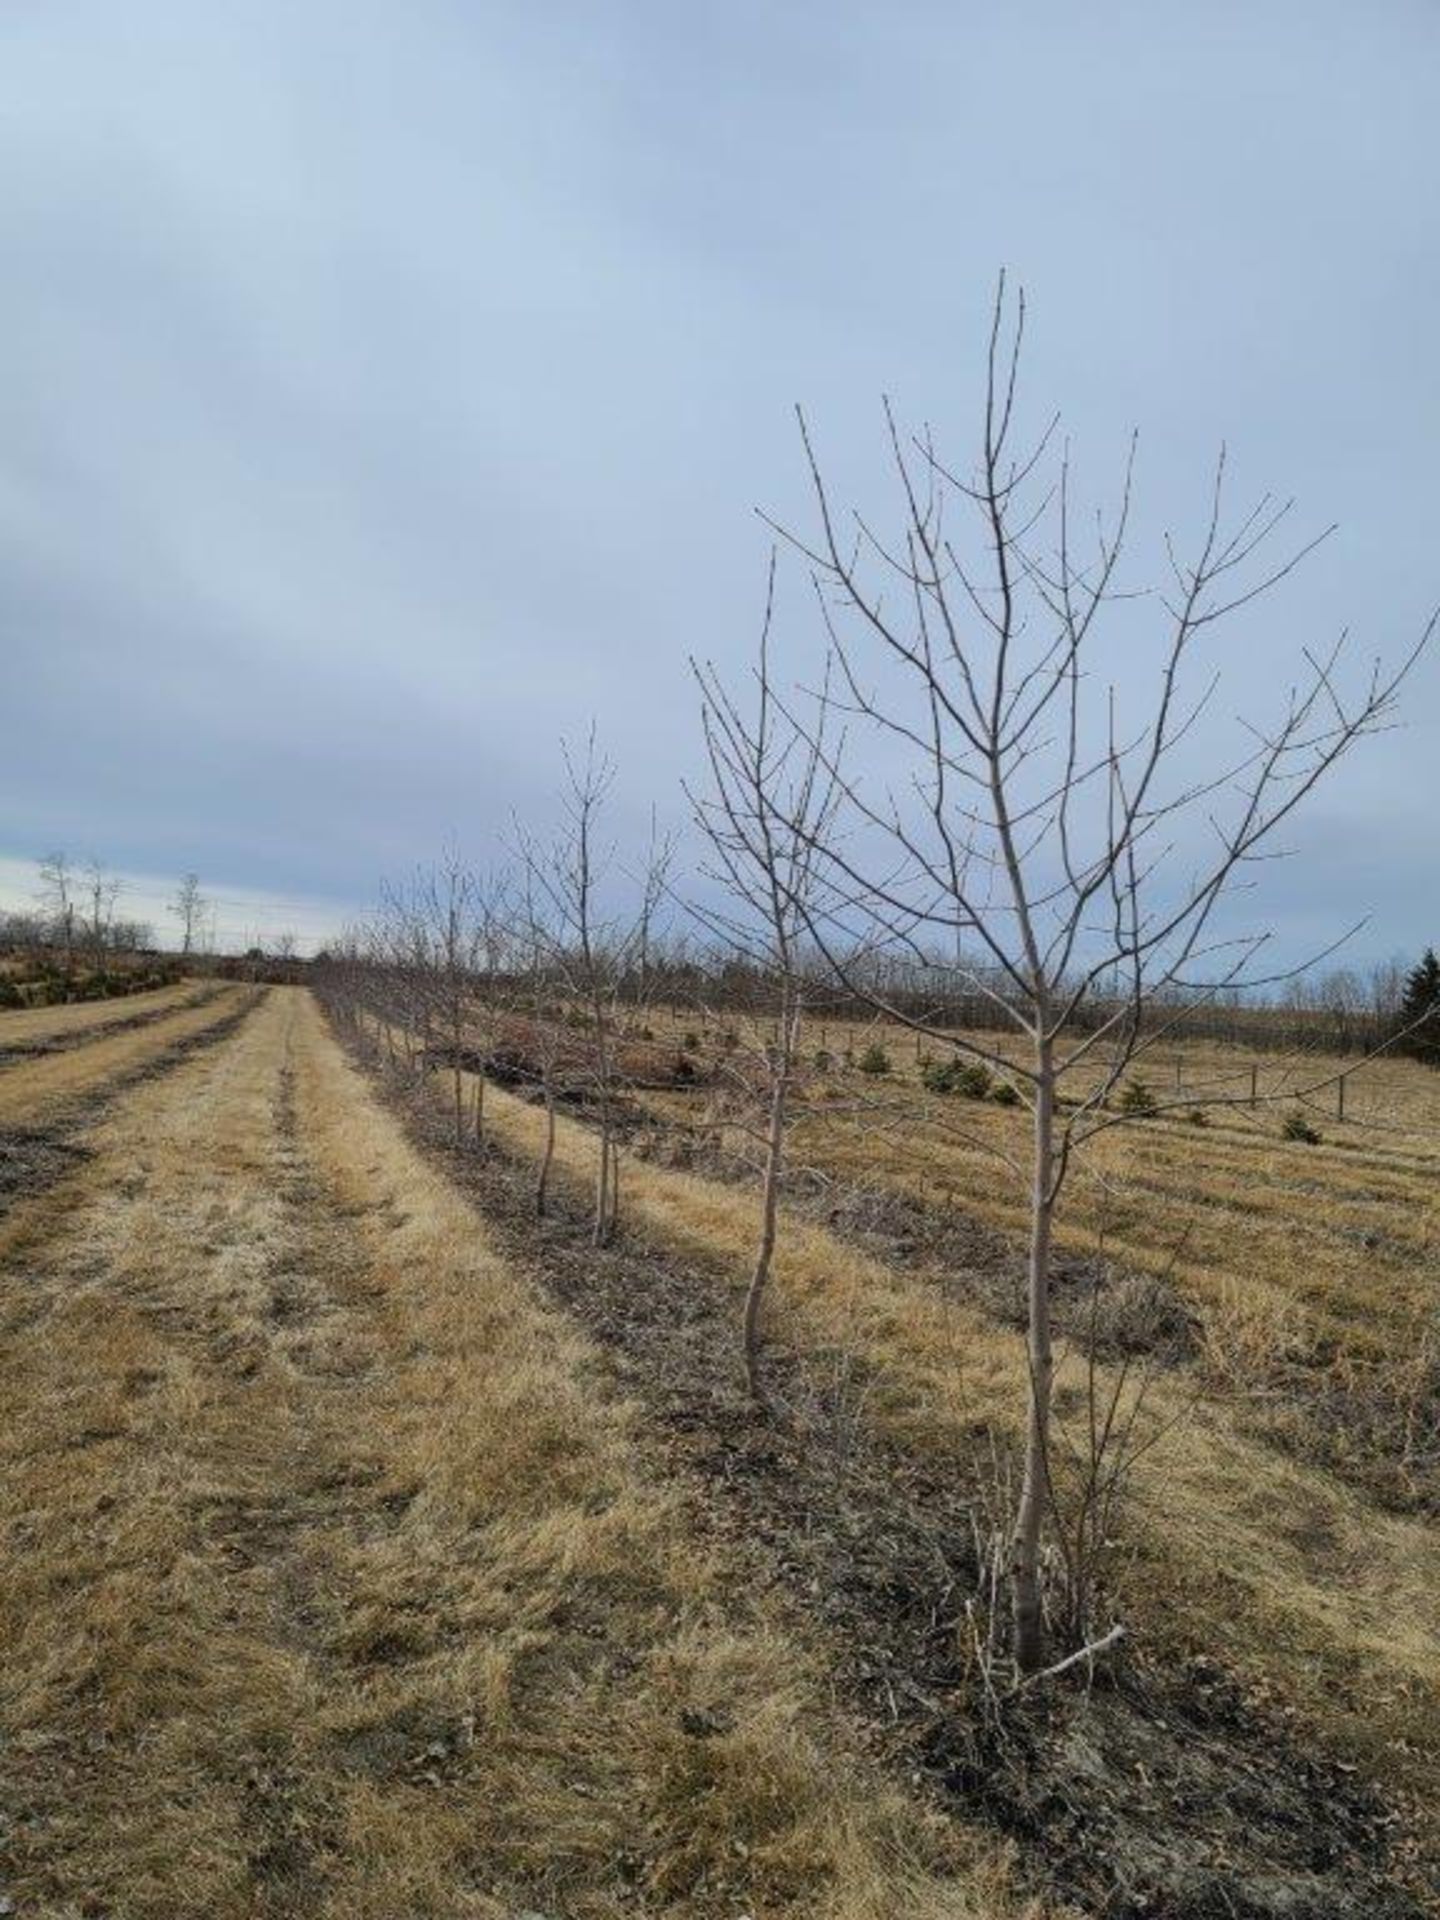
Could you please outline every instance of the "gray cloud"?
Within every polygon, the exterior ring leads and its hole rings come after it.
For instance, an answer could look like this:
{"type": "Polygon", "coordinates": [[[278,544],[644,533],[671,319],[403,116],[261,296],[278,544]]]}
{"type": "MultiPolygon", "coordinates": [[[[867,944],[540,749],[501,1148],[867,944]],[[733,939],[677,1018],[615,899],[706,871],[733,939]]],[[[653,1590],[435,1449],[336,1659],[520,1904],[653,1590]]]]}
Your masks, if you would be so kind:
{"type": "MultiPolygon", "coordinates": [[[[1027,378],[1037,414],[1058,403],[1088,470],[1112,474],[1131,424],[1142,428],[1143,541],[1195,515],[1221,437],[1246,488],[1298,493],[1305,527],[1339,519],[1342,532],[1238,640],[1245,694],[1279,688],[1296,647],[1349,621],[1364,651],[1403,647],[1440,591],[1433,541],[1440,267],[1431,239],[1439,172],[1429,96],[1440,26],[1428,5],[1159,8],[760,7],[265,4],[229,9],[71,1],[0,20],[0,237],[8,267],[0,383],[0,853],[70,842],[147,873],[194,865],[232,885],[366,901],[380,872],[406,867],[454,833],[483,852],[512,808],[543,816],[558,773],[557,739],[596,720],[621,769],[621,830],[657,799],[678,814],[677,776],[697,757],[687,653],[741,663],[752,644],[767,539],[751,508],[805,513],[790,404],[805,400],[841,490],[876,498],[882,390],[962,449],[973,420],[985,308],[1002,261],[1028,282],[1034,320],[1027,378]]],[[[1406,730],[1370,748],[1334,783],[1274,897],[1295,938],[1368,908],[1380,950],[1433,937],[1437,874],[1428,803],[1440,733],[1440,668],[1432,659],[1413,683],[1406,730]]]]}

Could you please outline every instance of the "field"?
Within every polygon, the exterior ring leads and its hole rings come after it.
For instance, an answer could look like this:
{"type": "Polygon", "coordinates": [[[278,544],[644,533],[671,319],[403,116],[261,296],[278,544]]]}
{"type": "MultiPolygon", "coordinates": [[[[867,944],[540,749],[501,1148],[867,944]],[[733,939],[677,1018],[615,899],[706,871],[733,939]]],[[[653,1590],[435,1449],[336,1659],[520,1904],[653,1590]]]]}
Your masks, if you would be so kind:
{"type": "MultiPolygon", "coordinates": [[[[838,1063],[874,1036],[833,1032],[804,1089],[768,1334],[782,1412],[758,1418],[740,1392],[735,1325],[757,1212],[720,1035],[697,1034],[697,1083],[628,1097],[616,1244],[592,1249],[584,1217],[596,1143],[583,1107],[558,1119],[556,1207],[539,1221],[528,1198],[544,1115],[520,1093],[487,1088],[484,1141],[453,1142],[453,1081],[367,1027],[333,1026],[306,989],[188,984],[114,1005],[0,1014],[0,1326],[8,1407],[0,1453],[0,1910],[61,1920],[174,1916],[699,1917],[1266,1916],[1407,1916],[1440,1910],[1440,1665],[1435,1256],[1440,1077],[1402,1064],[1366,1067],[1347,1088],[1345,1121],[1317,1093],[1318,1146],[1279,1138],[1295,1062],[1260,1060],[1261,1097],[1196,1126],[1177,1112],[1104,1135],[1066,1213],[1067,1427],[1083,1431],[1091,1379],[1144,1393],[1135,1428],[1150,1444],[1116,1513],[1105,1600],[1128,1630],[1121,1657],[1008,1697],[985,1656],[980,1606],[1024,1395],[1014,1299],[1013,1111],[926,1094],[908,1040],[881,1034],[891,1071],[868,1077],[838,1063]]],[[[1164,1056],[1183,1091],[1252,1063],[1198,1046],[1164,1056]]]]}
{"type": "MultiPolygon", "coordinates": [[[[1440,1225],[1440,1077],[1406,1060],[1349,1061],[1203,1045],[1168,1047],[1142,1069],[1162,1110],[1155,1118],[1100,1135],[1079,1158],[1059,1229],[1061,1241],[1082,1264],[1099,1250],[1122,1277],[1152,1279],[1128,1304],[1144,1312],[1186,1316],[1197,1376],[1240,1419],[1348,1476],[1393,1509],[1440,1514],[1440,1310],[1435,1281],[1440,1225]],[[1283,1138],[1284,1121],[1298,1109],[1322,1136],[1312,1145],[1283,1138]],[[1335,1114],[1344,1077],[1344,1118],[1335,1114]]],[[[923,1091],[910,1035],[877,1033],[891,1068],[884,1076],[812,1072],[792,1153],[827,1213],[844,1212],[875,1247],[900,1239],[911,1258],[961,1270],[974,1294],[999,1314],[1019,1309],[1012,1241],[1025,1227],[1025,1115],[989,1102],[929,1096],[923,1091]],[[966,1226],[960,1260],[951,1257],[955,1214],[966,1226]],[[971,1228],[993,1228],[995,1242],[982,1246],[971,1228]]],[[[701,1152],[735,1153],[742,1143],[727,1121],[726,1075],[709,1091],[648,1097],[650,1109],[701,1152]]],[[[828,1053],[857,1056],[879,1030],[830,1028],[828,1053]]]]}

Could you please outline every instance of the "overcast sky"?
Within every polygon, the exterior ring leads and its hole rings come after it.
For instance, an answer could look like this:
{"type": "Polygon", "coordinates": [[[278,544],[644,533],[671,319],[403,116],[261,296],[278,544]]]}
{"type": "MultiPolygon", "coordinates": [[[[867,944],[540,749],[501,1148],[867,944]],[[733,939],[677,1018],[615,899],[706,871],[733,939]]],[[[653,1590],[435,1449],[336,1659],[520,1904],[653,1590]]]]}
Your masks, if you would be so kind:
{"type": "MultiPolygon", "coordinates": [[[[0,13],[0,897],[24,896],[23,862],[54,845],[101,857],[152,889],[192,867],[246,926],[323,928],[450,839],[487,858],[510,810],[543,823],[559,770],[558,741],[596,723],[620,770],[615,827],[623,838],[654,801],[677,820],[699,742],[687,653],[739,664],[752,653],[769,540],[753,509],[805,516],[792,404],[804,402],[840,488],[865,497],[882,462],[881,392],[961,450],[972,444],[986,311],[1002,263],[1029,289],[1028,392],[1062,411],[1080,463],[1102,484],[1133,425],[1141,430],[1142,535],[1193,523],[1222,437],[1242,491],[1297,495],[1297,531],[1341,528],[1245,637],[1245,693],[1281,692],[1299,648],[1349,624],[1363,653],[1403,651],[1440,595],[1436,516],[1440,14],[1432,0],[1247,4],[731,4],[326,0],[197,6],[193,0],[11,0],[0,13]]],[[[1408,690],[1405,729],[1362,751],[1319,800],[1271,897],[1289,941],[1373,913],[1366,955],[1440,939],[1440,663],[1428,659],[1408,690]]]]}

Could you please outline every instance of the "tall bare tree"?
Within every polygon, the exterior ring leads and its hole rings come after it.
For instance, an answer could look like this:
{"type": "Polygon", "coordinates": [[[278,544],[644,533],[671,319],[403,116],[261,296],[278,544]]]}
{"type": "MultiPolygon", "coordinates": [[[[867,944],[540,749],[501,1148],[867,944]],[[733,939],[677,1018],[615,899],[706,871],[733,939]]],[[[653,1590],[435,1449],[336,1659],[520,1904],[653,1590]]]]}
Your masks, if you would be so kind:
{"type": "Polygon", "coordinates": [[[436,1021],[445,1038],[451,1082],[454,1139],[457,1147],[463,1144],[466,1131],[464,1082],[467,1028],[476,949],[475,878],[453,849],[417,883],[416,896],[423,922],[420,932],[428,963],[427,986],[434,999],[436,1021]]]}
{"type": "Polygon", "coordinates": [[[181,952],[187,956],[193,953],[203,938],[210,903],[202,893],[200,879],[196,872],[187,872],[182,878],[167,911],[180,922],[182,939],[181,952]]]}
{"type": "Polygon", "coordinates": [[[85,931],[86,939],[97,959],[111,941],[116,907],[122,890],[122,882],[93,854],[86,863],[83,884],[85,903],[85,931]]]}
{"type": "Polygon", "coordinates": [[[515,997],[516,985],[512,970],[516,937],[516,917],[511,877],[501,869],[476,877],[473,895],[474,920],[470,994],[472,1027],[478,1045],[473,1104],[473,1124],[476,1147],[483,1148],[486,1141],[485,1094],[490,1064],[500,1045],[506,1019],[515,997]]]}
{"type": "Polygon", "coordinates": [[[834,503],[803,414],[799,424],[819,522],[814,538],[785,534],[810,563],[832,664],[833,689],[786,709],[841,797],[833,825],[810,826],[782,784],[769,782],[762,798],[778,832],[809,838],[828,904],[805,921],[842,983],[879,1011],[978,1059],[1016,1085],[1031,1112],[1029,1164],[1012,1163],[1028,1194],[1028,1414],[1023,1473],[1010,1555],[1014,1659],[1028,1673],[1045,1661],[1041,1541],[1051,1502],[1051,1244],[1056,1207],[1077,1146],[1121,1118],[1108,1099],[1134,1058],[1219,991],[1263,977],[1266,932],[1237,930],[1236,897],[1276,852],[1276,834],[1355,741],[1385,725],[1418,646],[1394,670],[1370,669],[1350,685],[1342,641],[1301,649],[1293,687],[1266,714],[1247,658],[1239,726],[1214,739],[1217,666],[1204,657],[1220,626],[1284,579],[1316,543],[1276,551],[1290,507],[1268,500],[1232,516],[1220,456],[1206,518],[1188,552],[1166,537],[1165,585],[1134,606],[1118,575],[1130,517],[1134,444],[1113,512],[1080,544],[1069,453],[1052,424],[1022,447],[1015,422],[1024,307],[1000,282],[989,339],[983,417],[974,468],[962,474],[943,460],[929,431],[908,435],[884,408],[899,522],[888,536],[834,503]],[[888,991],[874,954],[898,951],[934,978],[980,993],[1015,1039],[952,1032],[945,1023],[888,991]],[[1117,612],[1129,651],[1122,681],[1107,669],[1099,631],[1117,612]],[[848,731],[844,753],[826,744],[838,716],[848,731]]]}
{"type": "Polygon", "coordinates": [[[43,912],[50,926],[52,940],[61,947],[64,958],[64,973],[67,989],[73,978],[78,911],[77,882],[69,856],[62,850],[54,850],[39,861],[39,895],[43,912]]]}
{"type": "Polygon", "coordinates": [[[512,920],[520,977],[517,1000],[526,1013],[523,1069],[536,1080],[545,1115],[545,1133],[533,1191],[536,1217],[546,1215],[556,1145],[558,1084],[564,1041],[566,1011],[561,983],[563,976],[550,881],[533,843],[520,839],[520,867],[512,920]]]}

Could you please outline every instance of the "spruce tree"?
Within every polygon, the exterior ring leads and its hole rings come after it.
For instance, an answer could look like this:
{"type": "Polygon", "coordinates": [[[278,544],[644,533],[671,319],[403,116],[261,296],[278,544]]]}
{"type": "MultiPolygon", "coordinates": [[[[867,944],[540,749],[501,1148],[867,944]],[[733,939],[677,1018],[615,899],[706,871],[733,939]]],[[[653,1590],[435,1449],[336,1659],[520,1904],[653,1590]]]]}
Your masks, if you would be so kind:
{"type": "Polygon", "coordinates": [[[1401,1044],[1404,1051],[1432,1066],[1440,1067],[1440,959],[1433,948],[1429,948],[1407,977],[1400,1008],[1401,1044]]]}

